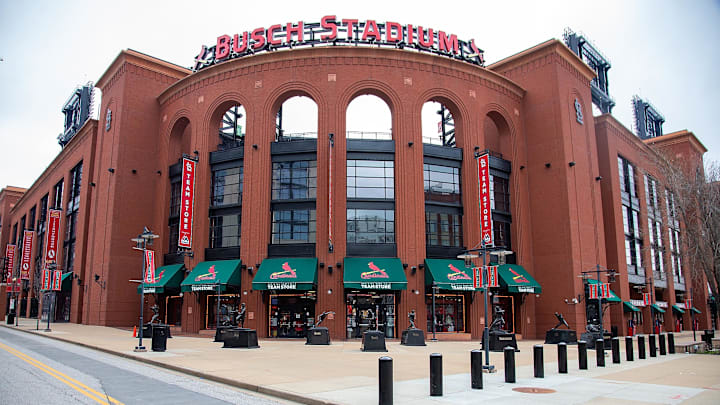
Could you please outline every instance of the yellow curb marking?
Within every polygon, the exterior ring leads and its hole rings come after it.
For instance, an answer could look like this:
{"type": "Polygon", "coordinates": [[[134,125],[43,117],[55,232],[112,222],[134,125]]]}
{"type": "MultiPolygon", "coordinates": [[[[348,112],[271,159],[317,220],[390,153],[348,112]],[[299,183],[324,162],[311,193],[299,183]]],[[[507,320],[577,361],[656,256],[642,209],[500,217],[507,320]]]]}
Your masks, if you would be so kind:
{"type": "Polygon", "coordinates": [[[36,367],[71,387],[82,394],[102,404],[108,404],[123,405],[123,403],[111,397],[97,391],[89,387],[81,382],[70,377],[19,351],[0,342],[0,348],[28,363],[36,367]]]}

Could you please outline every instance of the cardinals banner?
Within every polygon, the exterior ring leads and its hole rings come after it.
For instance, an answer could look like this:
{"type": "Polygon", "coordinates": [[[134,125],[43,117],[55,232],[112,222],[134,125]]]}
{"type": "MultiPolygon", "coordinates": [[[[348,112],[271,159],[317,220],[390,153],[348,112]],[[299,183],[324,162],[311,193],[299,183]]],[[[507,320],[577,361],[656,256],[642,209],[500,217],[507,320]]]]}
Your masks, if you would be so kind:
{"type": "Polygon", "coordinates": [[[154,251],[150,250],[144,250],[146,267],[145,271],[144,280],[145,283],[154,284],[156,281],[155,270],[154,251]]]}
{"type": "Polygon", "coordinates": [[[50,290],[52,286],[52,271],[47,269],[46,269],[42,271],[42,275],[41,290],[50,290]]]}
{"type": "Polygon", "coordinates": [[[652,304],[651,293],[643,293],[643,304],[646,306],[648,306],[652,304]]]}
{"type": "Polygon", "coordinates": [[[482,286],[482,276],[481,269],[480,267],[476,267],[472,269],[473,275],[473,288],[481,288],[482,286]]]}
{"type": "Polygon", "coordinates": [[[45,257],[45,263],[56,263],[57,261],[59,230],[61,215],[61,210],[51,209],[48,212],[48,218],[45,244],[46,248],[45,257]]]}
{"type": "Polygon", "coordinates": [[[492,223],[490,190],[489,159],[489,154],[486,153],[478,157],[478,173],[479,195],[479,201],[481,228],[481,240],[484,246],[491,246],[494,244],[492,234],[492,223]]]}
{"type": "Polygon", "coordinates": [[[607,298],[611,298],[610,288],[609,283],[602,283],[598,284],[589,284],[589,299],[607,298]]]}
{"type": "Polygon", "coordinates": [[[192,231],[194,204],[194,193],[196,161],[188,158],[183,158],[183,168],[181,188],[181,196],[180,215],[179,232],[178,247],[190,249],[192,244],[192,231]]]}
{"type": "Polygon", "coordinates": [[[20,278],[29,280],[30,278],[31,261],[33,244],[34,236],[34,231],[25,230],[23,240],[23,249],[21,261],[20,278]]]}
{"type": "Polygon", "coordinates": [[[490,287],[499,287],[498,272],[498,266],[487,266],[486,268],[487,286],[490,287]]]}
{"type": "Polygon", "coordinates": [[[685,302],[685,307],[687,310],[691,310],[692,306],[692,299],[686,299],[685,302]]]}
{"type": "Polygon", "coordinates": [[[59,291],[61,290],[61,286],[62,272],[61,270],[53,270],[52,273],[53,273],[52,282],[52,290],[59,291]]]}
{"type": "Polygon", "coordinates": [[[6,270],[5,279],[7,283],[10,283],[12,279],[12,275],[15,263],[16,245],[8,244],[6,247],[5,258],[6,256],[6,270]]]}

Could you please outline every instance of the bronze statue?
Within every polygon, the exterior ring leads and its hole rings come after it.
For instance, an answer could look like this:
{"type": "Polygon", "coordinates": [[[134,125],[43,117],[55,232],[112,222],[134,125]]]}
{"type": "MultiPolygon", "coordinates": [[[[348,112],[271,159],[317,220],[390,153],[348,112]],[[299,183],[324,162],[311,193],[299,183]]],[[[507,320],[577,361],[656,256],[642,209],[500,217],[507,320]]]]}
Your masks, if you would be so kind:
{"type": "Polygon", "coordinates": [[[415,309],[412,309],[408,314],[409,323],[410,323],[409,329],[416,329],[415,320],[416,316],[415,309]]]}
{"type": "Polygon", "coordinates": [[[489,328],[491,330],[503,330],[506,324],[503,315],[506,312],[499,306],[494,306],[493,312],[494,314],[494,318],[489,328]]]}
{"type": "Polygon", "coordinates": [[[557,312],[554,313],[559,322],[551,329],[556,329],[562,325],[564,324],[569,330],[570,328],[568,324],[564,318],[563,315],[557,312]]]}
{"type": "Polygon", "coordinates": [[[156,304],[154,304],[151,308],[152,312],[153,310],[153,315],[149,323],[151,324],[157,321],[160,323],[159,318],[159,306],[156,304]]]}
{"type": "Polygon", "coordinates": [[[241,306],[237,316],[235,320],[236,324],[240,324],[240,328],[244,328],[244,324],[246,313],[246,305],[244,302],[240,304],[242,305],[241,306]]]}
{"type": "Polygon", "coordinates": [[[319,327],[320,325],[326,318],[329,314],[333,314],[334,316],[335,312],[333,311],[325,311],[318,316],[318,320],[315,326],[315,327],[319,327]]]}

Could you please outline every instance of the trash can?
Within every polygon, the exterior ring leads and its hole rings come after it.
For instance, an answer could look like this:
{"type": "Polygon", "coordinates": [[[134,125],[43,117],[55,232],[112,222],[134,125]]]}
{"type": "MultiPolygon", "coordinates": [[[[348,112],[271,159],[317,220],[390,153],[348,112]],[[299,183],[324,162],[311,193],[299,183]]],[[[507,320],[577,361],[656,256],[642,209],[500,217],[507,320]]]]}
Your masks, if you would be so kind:
{"type": "Polygon", "coordinates": [[[158,324],[152,326],[152,340],[151,347],[152,351],[165,351],[166,349],[169,326],[165,325],[156,325],[158,324]]]}
{"type": "Polygon", "coordinates": [[[11,312],[7,314],[7,318],[6,323],[8,325],[12,325],[14,322],[15,318],[15,314],[12,312],[11,312]]]}
{"type": "Polygon", "coordinates": [[[714,337],[714,330],[712,329],[705,329],[703,335],[701,336],[701,340],[705,342],[708,349],[709,351],[712,347],[712,340],[714,337]]]}

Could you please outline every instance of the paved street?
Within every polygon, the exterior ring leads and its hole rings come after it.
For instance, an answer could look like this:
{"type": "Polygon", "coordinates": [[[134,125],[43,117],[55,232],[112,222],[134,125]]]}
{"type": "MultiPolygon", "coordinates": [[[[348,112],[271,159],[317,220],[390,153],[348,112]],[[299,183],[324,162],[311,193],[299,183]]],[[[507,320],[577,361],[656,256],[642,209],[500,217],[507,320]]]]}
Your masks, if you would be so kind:
{"type": "Polygon", "coordinates": [[[253,404],[272,405],[280,402],[241,392],[234,388],[206,382],[194,377],[169,372],[144,364],[55,340],[31,335],[5,328],[0,329],[0,404],[28,404],[33,403],[56,404],[94,404],[98,403],[127,404],[149,403],[158,404],[200,403],[205,404],[253,404]]]}
{"type": "MultiPolygon", "coordinates": [[[[623,343],[622,364],[613,364],[608,350],[605,367],[596,367],[595,351],[588,351],[588,370],[578,370],[577,346],[568,346],[568,374],[558,374],[556,345],[544,345],[545,379],[533,379],[532,346],[541,342],[533,340],[519,341],[520,352],[516,353],[517,383],[504,383],[503,353],[491,353],[490,362],[500,369],[497,374],[485,374],[484,390],[470,389],[470,351],[479,348],[479,342],[429,342],[425,347],[408,347],[388,340],[386,353],[361,352],[359,341],[335,341],[329,346],[306,346],[302,340],[261,339],[259,349],[225,349],[210,337],[175,336],[167,341],[167,352],[134,353],[132,349],[137,343],[131,331],[124,329],[62,323],[52,325],[52,332],[35,331],[35,321],[22,319],[18,328],[2,325],[0,329],[0,343],[13,347],[67,374],[94,375],[82,381],[88,386],[126,403],[139,403],[145,399],[112,387],[122,386],[124,374],[130,374],[134,381],[123,386],[136,393],[151,375],[152,384],[174,398],[174,403],[195,403],[194,395],[208,396],[201,401],[223,401],[238,403],[236,390],[194,380],[190,375],[267,395],[309,404],[336,404],[361,405],[378,403],[378,358],[386,354],[393,358],[394,404],[467,404],[500,399],[505,403],[562,404],[720,404],[720,356],[679,353],[638,360],[636,343],[635,362],[626,362],[623,343]],[[65,366],[56,364],[38,346],[20,350],[18,341],[28,340],[37,345],[52,341],[46,337],[68,341],[163,368],[165,372],[106,354],[85,354],[82,361],[65,366]],[[443,354],[444,397],[429,397],[429,355],[435,352],[443,354]],[[85,361],[98,362],[103,367],[117,368],[106,375],[72,370],[90,370],[85,361]],[[15,340],[8,341],[8,329],[15,329],[10,336],[15,340]]],[[[62,348],[70,358],[88,349],[64,344],[62,348]]],[[[692,341],[692,333],[687,332],[675,335],[678,343],[692,341]]],[[[0,349],[1,361],[9,361],[14,356],[0,349]]],[[[8,371],[2,369],[0,376],[6,381],[8,371]]],[[[252,398],[248,403],[264,403],[252,398]]]]}

